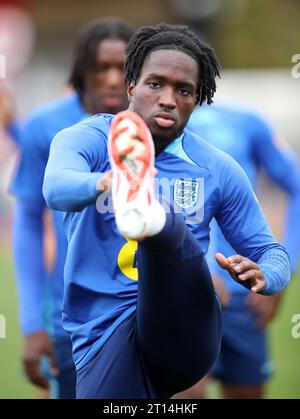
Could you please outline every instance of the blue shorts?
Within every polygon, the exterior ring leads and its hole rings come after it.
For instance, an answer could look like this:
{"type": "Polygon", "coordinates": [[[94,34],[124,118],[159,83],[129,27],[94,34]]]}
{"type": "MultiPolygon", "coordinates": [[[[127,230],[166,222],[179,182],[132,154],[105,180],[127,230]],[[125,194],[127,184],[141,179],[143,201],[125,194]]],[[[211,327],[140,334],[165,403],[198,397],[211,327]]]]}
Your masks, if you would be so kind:
{"type": "Polygon", "coordinates": [[[71,339],[67,336],[68,337],[58,338],[54,340],[54,346],[55,356],[59,373],[57,377],[53,381],[52,393],[55,397],[53,398],[64,399],[75,399],[76,395],[76,372],[75,365],[73,360],[71,339]]]}
{"type": "Polygon", "coordinates": [[[172,395],[164,393],[150,376],[149,372],[145,364],[136,339],[136,312],[134,312],[121,323],[96,356],[87,364],[77,372],[77,383],[76,396],[79,400],[89,398],[94,399],[145,399],[168,398],[172,395]]]}
{"type": "Polygon", "coordinates": [[[246,301],[247,294],[232,294],[230,300],[229,304],[223,311],[223,334],[220,355],[217,362],[212,370],[213,376],[226,383],[241,385],[250,385],[261,384],[268,380],[272,372],[272,363],[268,360],[267,339],[266,331],[257,327],[255,315],[250,310],[246,301]]]}

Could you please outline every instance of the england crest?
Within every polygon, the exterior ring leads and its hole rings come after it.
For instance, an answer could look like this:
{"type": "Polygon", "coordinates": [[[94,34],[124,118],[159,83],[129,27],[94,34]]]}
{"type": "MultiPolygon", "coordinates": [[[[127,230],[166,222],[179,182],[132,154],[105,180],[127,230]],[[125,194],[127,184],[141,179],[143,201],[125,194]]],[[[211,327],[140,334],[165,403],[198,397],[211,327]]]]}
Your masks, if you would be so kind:
{"type": "Polygon", "coordinates": [[[186,210],[191,208],[195,206],[198,202],[199,190],[199,182],[195,180],[189,179],[175,179],[174,190],[174,202],[180,207],[186,210]]]}

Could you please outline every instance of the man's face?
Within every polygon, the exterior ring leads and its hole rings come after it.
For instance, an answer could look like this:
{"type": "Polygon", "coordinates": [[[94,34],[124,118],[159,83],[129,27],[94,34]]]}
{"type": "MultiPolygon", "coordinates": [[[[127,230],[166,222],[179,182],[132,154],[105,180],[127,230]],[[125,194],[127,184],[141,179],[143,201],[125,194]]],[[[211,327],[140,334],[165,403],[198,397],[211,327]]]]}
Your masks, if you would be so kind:
{"type": "Polygon", "coordinates": [[[85,83],[85,97],[88,101],[90,107],[93,109],[93,113],[97,113],[104,112],[113,114],[125,109],[128,105],[126,90],[124,82],[124,70],[125,52],[127,45],[124,41],[116,39],[106,39],[99,43],[94,65],[92,69],[86,72],[84,81],[85,83]]]}
{"type": "Polygon", "coordinates": [[[130,104],[130,110],[137,112],[145,121],[150,129],[157,150],[159,151],[181,134],[195,106],[198,77],[198,66],[196,61],[188,55],[182,52],[174,50],[158,50],[150,53],[146,59],[142,67],[140,77],[136,85],[131,84],[128,88],[128,93],[130,104]]]}

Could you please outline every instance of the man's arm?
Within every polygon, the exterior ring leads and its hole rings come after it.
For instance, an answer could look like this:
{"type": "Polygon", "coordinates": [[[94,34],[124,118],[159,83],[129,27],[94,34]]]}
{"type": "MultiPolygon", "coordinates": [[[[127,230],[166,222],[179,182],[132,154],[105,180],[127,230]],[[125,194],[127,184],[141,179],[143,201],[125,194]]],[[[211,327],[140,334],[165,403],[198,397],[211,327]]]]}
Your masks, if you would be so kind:
{"type": "Polygon", "coordinates": [[[269,227],[266,219],[259,205],[249,181],[242,169],[234,160],[228,157],[228,164],[223,170],[220,177],[220,185],[222,196],[222,203],[216,218],[226,239],[239,254],[226,258],[222,255],[217,255],[217,261],[221,267],[229,272],[231,276],[243,285],[255,292],[259,292],[266,295],[270,295],[279,292],[287,286],[290,279],[290,268],[288,255],[284,248],[277,243],[269,227]]]}
{"type": "Polygon", "coordinates": [[[251,123],[253,134],[253,152],[259,165],[264,168],[273,181],[287,194],[288,199],[287,208],[285,213],[283,237],[283,243],[289,254],[291,262],[291,269],[294,274],[299,266],[300,254],[300,224],[298,220],[300,212],[300,171],[299,162],[293,152],[285,142],[277,137],[269,126],[259,118],[254,117],[251,123]]]}
{"type": "Polygon", "coordinates": [[[220,251],[219,246],[221,242],[222,244],[222,240],[225,240],[221,233],[219,228],[215,220],[212,220],[210,224],[210,239],[208,251],[206,255],[206,259],[211,275],[214,286],[220,300],[221,306],[225,308],[228,304],[230,299],[230,292],[227,286],[223,268],[221,268],[215,258],[215,254],[220,251]]]}
{"type": "Polygon", "coordinates": [[[24,336],[23,351],[23,364],[26,375],[33,384],[46,388],[48,387],[48,382],[40,370],[40,363],[43,355],[50,359],[50,364],[54,366],[54,358],[52,344],[45,330],[42,305],[44,298],[46,270],[44,262],[43,247],[43,215],[45,207],[45,202],[42,196],[42,180],[46,163],[42,156],[40,141],[44,141],[43,130],[36,118],[31,118],[26,123],[21,133],[21,160],[11,189],[16,196],[16,205],[13,223],[13,252],[19,298],[21,327],[24,336]]]}
{"type": "Polygon", "coordinates": [[[43,226],[42,219],[44,207],[36,202],[30,203],[26,203],[18,200],[16,204],[13,225],[13,250],[15,261],[15,267],[20,303],[20,307],[21,325],[23,333],[27,335],[37,331],[44,330],[44,325],[42,313],[42,301],[44,292],[45,278],[46,274],[43,259],[43,226]]]}
{"type": "Polygon", "coordinates": [[[264,252],[257,263],[248,258],[238,254],[226,258],[221,253],[217,253],[215,257],[218,263],[221,267],[229,272],[233,279],[250,289],[251,291],[265,295],[272,295],[277,293],[287,286],[284,281],[290,281],[286,274],[289,269],[289,260],[284,253],[282,248],[272,248],[264,252]]]}
{"type": "Polygon", "coordinates": [[[13,246],[17,281],[20,305],[21,325],[24,336],[23,353],[22,357],[25,373],[32,383],[44,388],[48,388],[48,381],[43,377],[40,367],[40,362],[43,355],[49,358],[53,373],[55,373],[55,366],[54,353],[51,341],[44,329],[44,322],[42,312],[42,305],[45,289],[45,270],[43,252],[43,225],[42,218],[44,206],[39,206],[35,203],[31,204],[27,204],[17,201],[13,226],[13,246]]]}
{"type": "Polygon", "coordinates": [[[43,189],[44,196],[49,207],[53,209],[64,211],[79,211],[96,201],[100,193],[99,186],[99,181],[102,173],[94,171],[96,167],[100,167],[105,158],[107,152],[105,138],[103,134],[92,130],[85,126],[74,126],[60,132],[54,139],[51,146],[49,159],[46,168],[43,189]]]}

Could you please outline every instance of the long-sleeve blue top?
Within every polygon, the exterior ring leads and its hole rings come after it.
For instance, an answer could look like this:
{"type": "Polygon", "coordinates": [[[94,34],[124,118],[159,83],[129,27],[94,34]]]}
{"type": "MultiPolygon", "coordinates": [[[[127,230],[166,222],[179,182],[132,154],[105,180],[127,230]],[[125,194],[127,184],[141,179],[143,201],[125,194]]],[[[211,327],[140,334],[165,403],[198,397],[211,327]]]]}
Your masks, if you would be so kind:
{"type": "MultiPolygon", "coordinates": [[[[137,307],[137,274],[134,262],[135,244],[121,236],[116,227],[109,194],[99,194],[96,185],[100,175],[110,169],[107,147],[107,139],[112,116],[98,115],[60,132],[52,142],[49,159],[45,173],[43,192],[48,205],[54,209],[66,211],[64,225],[68,240],[68,251],[65,268],[65,290],[63,314],[64,326],[71,333],[74,359],[78,369],[85,365],[100,349],[119,324],[137,307]]],[[[244,172],[232,158],[186,129],[183,134],[156,157],[155,163],[157,170],[157,193],[164,196],[176,210],[182,212],[188,226],[198,240],[202,249],[207,252],[209,241],[209,226],[212,219],[216,219],[227,240],[237,252],[260,264],[266,275],[267,286],[263,293],[269,294],[279,291],[288,285],[290,277],[290,269],[288,256],[284,248],[277,243],[270,229],[244,172]]]]}

